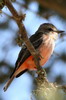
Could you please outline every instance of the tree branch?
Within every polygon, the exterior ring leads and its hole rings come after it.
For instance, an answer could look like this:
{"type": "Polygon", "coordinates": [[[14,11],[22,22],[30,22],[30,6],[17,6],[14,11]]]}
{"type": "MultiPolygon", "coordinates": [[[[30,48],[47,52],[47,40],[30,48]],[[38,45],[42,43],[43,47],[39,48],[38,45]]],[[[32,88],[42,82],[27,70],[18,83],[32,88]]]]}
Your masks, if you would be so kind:
{"type": "Polygon", "coordinates": [[[24,21],[25,15],[24,14],[18,15],[17,11],[15,9],[11,3],[10,0],[4,0],[5,4],[8,8],[12,14],[14,18],[14,19],[16,22],[19,28],[19,31],[23,41],[24,41],[28,49],[34,58],[35,63],[38,70],[42,69],[39,62],[38,57],[39,57],[39,53],[37,52],[36,51],[28,38],[26,30],[22,21],[23,19],[24,21]]]}

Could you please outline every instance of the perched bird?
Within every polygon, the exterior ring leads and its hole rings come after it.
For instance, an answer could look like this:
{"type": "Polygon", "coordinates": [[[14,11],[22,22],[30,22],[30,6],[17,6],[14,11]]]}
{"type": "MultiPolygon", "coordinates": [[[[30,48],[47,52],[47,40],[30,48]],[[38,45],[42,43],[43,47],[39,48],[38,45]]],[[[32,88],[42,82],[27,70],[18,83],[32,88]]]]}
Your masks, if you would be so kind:
{"type": "MultiPolygon", "coordinates": [[[[42,57],[40,57],[40,65],[43,66],[48,60],[52,54],[55,46],[55,40],[57,40],[58,36],[58,34],[64,32],[59,30],[52,24],[48,23],[45,23],[41,25],[40,26],[37,31],[36,31],[34,35],[33,35],[29,38],[31,43],[32,43],[34,47],[39,53],[42,57]]],[[[35,65],[33,57],[30,53],[26,46],[27,45],[24,45],[21,50],[18,56],[18,58],[16,62],[14,71],[13,72],[10,77],[10,78],[4,87],[4,91],[6,91],[12,81],[15,77],[17,78],[18,77],[22,74],[28,70],[35,70],[36,69],[36,65],[35,65]]]]}

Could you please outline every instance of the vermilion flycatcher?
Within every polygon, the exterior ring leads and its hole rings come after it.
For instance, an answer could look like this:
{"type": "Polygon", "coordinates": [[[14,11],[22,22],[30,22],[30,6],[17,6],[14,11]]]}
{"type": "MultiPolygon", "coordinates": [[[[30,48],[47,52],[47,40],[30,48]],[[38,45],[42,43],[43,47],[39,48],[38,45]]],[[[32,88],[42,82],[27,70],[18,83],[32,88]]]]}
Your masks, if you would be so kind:
{"type": "MultiPolygon", "coordinates": [[[[45,23],[45,24],[40,25],[39,29],[36,31],[36,33],[29,38],[31,42],[35,48],[39,53],[42,57],[41,57],[40,61],[40,65],[43,66],[47,61],[50,57],[53,52],[55,45],[55,41],[58,37],[58,33],[64,32],[62,31],[57,30],[57,29],[54,25],[49,23],[45,23]]],[[[30,53],[26,46],[27,45],[24,45],[20,52],[17,60],[15,66],[15,68],[11,76],[10,77],[10,78],[6,84],[4,88],[4,90],[5,92],[12,81],[15,77],[18,77],[22,74],[28,70],[32,70],[36,69],[36,65],[35,65],[33,57],[30,53]]]]}

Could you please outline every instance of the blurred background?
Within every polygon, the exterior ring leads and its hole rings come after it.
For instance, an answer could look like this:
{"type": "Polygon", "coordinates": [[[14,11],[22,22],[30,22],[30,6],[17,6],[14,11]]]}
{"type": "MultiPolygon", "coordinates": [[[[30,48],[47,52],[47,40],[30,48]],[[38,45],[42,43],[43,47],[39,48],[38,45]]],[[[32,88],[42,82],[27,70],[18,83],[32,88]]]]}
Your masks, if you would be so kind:
{"type": "MultiPolygon", "coordinates": [[[[22,47],[19,47],[16,41],[16,39],[18,36],[18,32],[19,30],[16,23],[15,22],[11,17],[12,16],[7,7],[5,7],[2,9],[2,13],[0,15],[0,100],[31,100],[31,94],[33,89],[35,85],[34,78],[34,71],[27,72],[18,78],[14,80],[6,92],[3,91],[3,88],[10,75],[13,70],[15,66],[15,63],[17,59],[19,52],[21,48],[22,47]]],[[[20,14],[22,12],[27,15],[26,16],[24,22],[23,22],[27,31],[29,38],[32,34],[36,33],[35,32],[42,23],[51,23],[55,25],[58,29],[66,31],[66,0],[12,0],[13,2],[12,3],[15,8],[18,12],[20,14]]],[[[47,73],[47,77],[50,82],[55,82],[59,84],[66,84],[66,35],[65,33],[60,35],[58,40],[56,42],[56,46],[53,54],[50,59],[45,65],[44,67],[47,73]]]]}

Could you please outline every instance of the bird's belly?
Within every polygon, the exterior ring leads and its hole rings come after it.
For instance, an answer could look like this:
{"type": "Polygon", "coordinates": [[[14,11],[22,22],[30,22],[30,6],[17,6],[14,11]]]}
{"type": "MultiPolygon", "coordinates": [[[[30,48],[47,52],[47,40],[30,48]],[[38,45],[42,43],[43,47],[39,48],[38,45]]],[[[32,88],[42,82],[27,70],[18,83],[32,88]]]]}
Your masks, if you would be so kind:
{"type": "MultiPolygon", "coordinates": [[[[54,44],[50,44],[46,45],[42,44],[39,48],[38,50],[40,54],[40,65],[43,66],[47,61],[50,57],[53,52],[54,48],[54,44]]],[[[31,70],[36,68],[33,57],[31,55],[25,62],[28,69],[32,69],[31,70]]]]}

